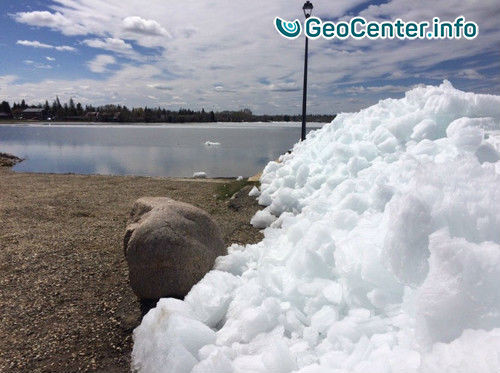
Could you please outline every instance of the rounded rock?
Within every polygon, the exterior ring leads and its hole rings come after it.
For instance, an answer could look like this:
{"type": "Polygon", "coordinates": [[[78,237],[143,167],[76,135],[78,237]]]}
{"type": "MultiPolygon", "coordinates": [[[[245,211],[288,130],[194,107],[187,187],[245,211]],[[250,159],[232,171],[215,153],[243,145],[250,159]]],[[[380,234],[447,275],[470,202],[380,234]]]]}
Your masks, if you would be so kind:
{"type": "Polygon", "coordinates": [[[131,212],[130,219],[125,236],[124,243],[125,256],[129,267],[129,274],[130,284],[135,294],[141,299],[157,299],[165,297],[183,298],[197,282],[201,280],[207,272],[211,270],[217,257],[227,254],[220,230],[210,215],[203,210],[194,206],[167,198],[159,197],[145,197],[136,201],[131,212]]]}

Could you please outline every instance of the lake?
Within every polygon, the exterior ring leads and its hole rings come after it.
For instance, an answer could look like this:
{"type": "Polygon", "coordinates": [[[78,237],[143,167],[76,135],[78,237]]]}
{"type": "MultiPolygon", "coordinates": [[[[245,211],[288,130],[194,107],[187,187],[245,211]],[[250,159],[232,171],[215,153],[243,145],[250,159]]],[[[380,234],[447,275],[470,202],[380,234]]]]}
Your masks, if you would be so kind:
{"type": "MultiPolygon", "coordinates": [[[[26,159],[14,167],[15,171],[26,172],[125,175],[180,177],[192,177],[194,172],[206,172],[208,177],[222,177],[251,176],[262,170],[269,161],[273,160],[293,147],[300,137],[300,123],[206,123],[155,125],[132,125],[28,124],[0,125],[0,152],[7,152],[26,159]],[[219,144],[206,145],[206,141],[219,144]]],[[[316,123],[309,126],[309,130],[320,128],[321,124],[316,123]]]]}

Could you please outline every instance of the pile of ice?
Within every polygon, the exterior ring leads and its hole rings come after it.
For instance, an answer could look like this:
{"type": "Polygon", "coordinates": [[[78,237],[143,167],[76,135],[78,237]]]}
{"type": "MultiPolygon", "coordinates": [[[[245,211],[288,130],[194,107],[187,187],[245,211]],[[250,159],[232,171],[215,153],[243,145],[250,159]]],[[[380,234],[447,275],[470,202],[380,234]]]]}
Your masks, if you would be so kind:
{"type": "Polygon", "coordinates": [[[281,163],[270,162],[263,173],[259,202],[268,207],[254,219],[254,223],[268,224],[263,241],[254,245],[229,247],[229,255],[217,259],[216,268],[194,287],[184,301],[165,299],[148,313],[134,333],[133,368],[142,372],[299,372],[303,373],[336,372],[500,372],[500,155],[485,134],[500,129],[500,97],[460,92],[445,81],[440,87],[416,87],[399,100],[388,99],[357,113],[339,115],[332,123],[309,135],[306,141],[295,146],[292,153],[281,158],[281,163]]]}

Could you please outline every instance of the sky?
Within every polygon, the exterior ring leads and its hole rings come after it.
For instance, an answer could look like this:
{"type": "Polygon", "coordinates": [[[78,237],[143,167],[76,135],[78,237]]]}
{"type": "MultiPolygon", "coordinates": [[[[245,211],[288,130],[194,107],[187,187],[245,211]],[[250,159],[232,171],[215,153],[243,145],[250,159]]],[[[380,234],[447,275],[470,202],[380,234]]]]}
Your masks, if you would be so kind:
{"type": "MultiPolygon", "coordinates": [[[[174,109],[236,110],[247,108],[258,114],[301,113],[304,46],[304,37],[288,41],[276,32],[273,22],[276,16],[290,20],[303,20],[302,1],[294,0],[105,0],[0,0],[0,100],[17,101],[23,99],[32,104],[54,100],[57,95],[63,102],[71,98],[83,104],[116,104],[174,109]]],[[[360,15],[370,21],[393,20],[400,18],[405,21],[431,21],[434,16],[451,21],[461,15],[479,25],[479,36],[472,40],[310,40],[308,112],[327,114],[355,111],[375,103],[384,98],[400,98],[409,89],[418,84],[438,84],[447,79],[457,88],[478,93],[500,94],[500,2],[496,0],[426,0],[412,1],[312,0],[314,7],[313,14],[325,20],[338,21],[360,15]]]]}

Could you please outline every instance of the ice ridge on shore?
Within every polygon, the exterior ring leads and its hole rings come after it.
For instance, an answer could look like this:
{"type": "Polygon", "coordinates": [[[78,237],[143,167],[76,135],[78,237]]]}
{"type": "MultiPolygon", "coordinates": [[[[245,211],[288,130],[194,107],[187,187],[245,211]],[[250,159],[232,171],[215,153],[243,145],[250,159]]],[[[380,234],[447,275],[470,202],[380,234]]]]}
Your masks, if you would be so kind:
{"type": "Polygon", "coordinates": [[[420,86],[408,91],[402,99],[387,99],[359,112],[341,114],[330,124],[309,134],[306,141],[296,144],[291,153],[281,157],[281,163],[270,162],[262,173],[260,193],[253,192],[265,209],[252,219],[266,228],[262,242],[252,245],[232,245],[227,256],[218,258],[215,269],[194,287],[184,300],[164,299],[146,315],[134,334],[132,369],[141,372],[270,372],[331,373],[356,372],[455,373],[500,371],[500,172],[499,142],[495,134],[500,128],[500,96],[461,92],[446,81],[439,86],[420,86]]]}

